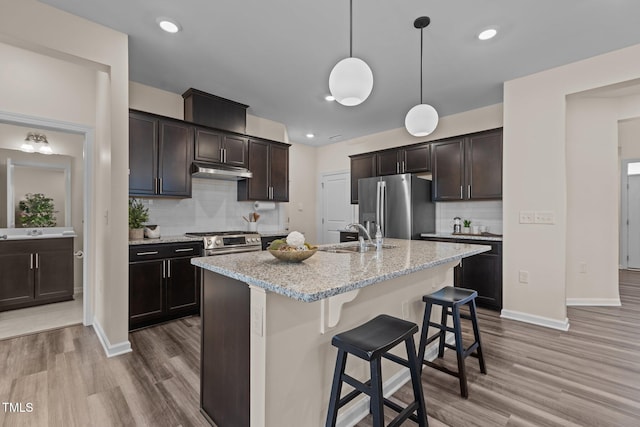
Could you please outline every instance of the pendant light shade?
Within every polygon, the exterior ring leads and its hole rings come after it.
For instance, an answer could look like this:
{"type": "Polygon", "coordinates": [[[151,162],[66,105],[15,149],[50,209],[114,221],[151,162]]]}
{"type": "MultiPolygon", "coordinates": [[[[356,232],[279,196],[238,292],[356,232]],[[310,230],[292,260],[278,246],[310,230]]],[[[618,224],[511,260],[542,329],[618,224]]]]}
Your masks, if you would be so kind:
{"type": "Polygon", "coordinates": [[[410,109],[405,118],[405,127],[410,134],[417,137],[427,136],[433,132],[437,126],[439,119],[438,114],[434,107],[428,104],[424,104],[422,100],[423,92],[423,74],[422,70],[423,58],[423,29],[430,24],[430,17],[419,17],[414,22],[414,27],[420,30],[420,35],[421,39],[420,50],[420,103],[410,109]]]}
{"type": "Polygon", "coordinates": [[[329,77],[329,87],[331,94],[335,99],[339,103],[346,106],[353,106],[358,105],[365,101],[372,92],[373,84],[373,74],[369,66],[361,59],[352,57],[352,0],[350,0],[350,50],[349,57],[338,62],[333,68],[329,77]]]}
{"type": "Polygon", "coordinates": [[[347,106],[353,106],[358,105],[365,101],[372,92],[373,84],[373,75],[369,66],[362,60],[358,58],[350,57],[342,60],[336,64],[330,74],[329,81],[329,88],[332,95],[340,104],[347,106]]]}

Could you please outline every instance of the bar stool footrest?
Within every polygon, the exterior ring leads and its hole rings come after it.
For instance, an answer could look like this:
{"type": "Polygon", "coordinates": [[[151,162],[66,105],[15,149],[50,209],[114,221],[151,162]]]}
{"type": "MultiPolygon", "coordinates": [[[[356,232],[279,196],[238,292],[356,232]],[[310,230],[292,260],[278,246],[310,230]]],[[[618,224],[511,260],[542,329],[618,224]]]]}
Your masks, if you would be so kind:
{"type": "Polygon", "coordinates": [[[405,408],[388,399],[384,398],[383,401],[384,405],[390,408],[399,414],[387,425],[387,427],[398,426],[404,421],[408,418],[417,423],[418,423],[418,417],[412,413],[418,409],[418,405],[415,401],[409,405],[405,408]]]}
{"type": "Polygon", "coordinates": [[[430,361],[424,360],[422,363],[427,366],[431,367],[440,371],[446,373],[455,377],[458,378],[460,377],[459,373],[455,371],[453,371],[443,366],[441,366],[430,361]]]}

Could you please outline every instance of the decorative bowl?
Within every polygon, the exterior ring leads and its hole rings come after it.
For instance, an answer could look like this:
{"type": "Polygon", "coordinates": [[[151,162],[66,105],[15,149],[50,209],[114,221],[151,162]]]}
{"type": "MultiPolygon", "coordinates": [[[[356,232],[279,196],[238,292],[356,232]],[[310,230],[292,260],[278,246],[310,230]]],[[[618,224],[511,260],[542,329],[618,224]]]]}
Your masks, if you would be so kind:
{"type": "Polygon", "coordinates": [[[312,256],[317,252],[317,248],[307,250],[299,251],[292,251],[274,250],[268,249],[269,252],[276,258],[282,261],[289,262],[300,262],[312,256]]]}

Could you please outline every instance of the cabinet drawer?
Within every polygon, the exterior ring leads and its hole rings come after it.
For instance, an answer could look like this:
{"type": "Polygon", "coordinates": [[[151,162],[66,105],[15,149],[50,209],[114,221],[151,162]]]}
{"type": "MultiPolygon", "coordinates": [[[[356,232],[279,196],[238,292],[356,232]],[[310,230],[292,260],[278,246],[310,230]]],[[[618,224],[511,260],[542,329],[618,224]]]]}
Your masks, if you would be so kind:
{"type": "Polygon", "coordinates": [[[183,243],[152,244],[134,245],[129,247],[129,262],[135,262],[149,260],[191,256],[201,256],[202,250],[202,243],[198,242],[187,242],[183,243]]]}

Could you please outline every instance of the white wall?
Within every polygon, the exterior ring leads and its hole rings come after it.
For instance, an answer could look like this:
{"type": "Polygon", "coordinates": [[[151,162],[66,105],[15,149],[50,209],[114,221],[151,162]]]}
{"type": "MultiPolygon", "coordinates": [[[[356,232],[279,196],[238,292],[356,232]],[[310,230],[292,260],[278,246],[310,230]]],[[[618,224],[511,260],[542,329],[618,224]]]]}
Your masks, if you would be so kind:
{"type": "MultiPolygon", "coordinates": [[[[523,313],[528,320],[559,328],[567,328],[566,306],[568,209],[577,209],[574,205],[568,207],[568,193],[589,191],[582,182],[576,187],[574,177],[567,179],[572,170],[588,167],[587,162],[576,159],[567,162],[567,138],[573,131],[567,129],[567,95],[636,79],[640,76],[640,45],[628,48],[507,82],[504,89],[503,201],[504,241],[504,259],[503,282],[504,306],[503,315],[523,319],[523,313]],[[519,224],[519,212],[523,210],[546,210],[555,212],[555,225],[519,224]],[[529,283],[523,284],[518,281],[520,270],[529,271],[529,283]]],[[[589,227],[611,229],[609,215],[593,219],[589,227]]],[[[604,246],[598,245],[591,250],[617,252],[618,246],[612,246],[610,238],[604,246]]],[[[609,265],[613,257],[607,256],[595,261],[608,271],[616,267],[609,265]]],[[[612,173],[601,169],[611,167],[607,164],[598,170],[598,177],[612,173]]],[[[591,122],[581,122],[584,129],[599,126],[591,122]]],[[[618,206],[609,206],[615,212],[618,206]]]]}
{"type": "Polygon", "coordinates": [[[127,260],[128,116],[128,43],[126,35],[61,11],[33,0],[0,0],[0,40],[5,52],[18,47],[25,51],[56,59],[62,62],[58,67],[34,67],[21,51],[10,57],[3,55],[0,79],[0,110],[8,112],[64,121],[94,128],[96,133],[95,156],[95,181],[91,183],[94,199],[89,202],[97,209],[89,235],[92,247],[86,248],[91,274],[89,279],[96,288],[94,322],[110,355],[130,349],[128,338],[128,283],[127,260]],[[90,70],[92,74],[87,77],[69,64],[90,70]],[[103,267],[97,270],[99,262],[103,267]]]}
{"type": "Polygon", "coordinates": [[[640,159],[640,119],[636,118],[619,121],[618,130],[620,153],[620,159],[640,159]]]}

